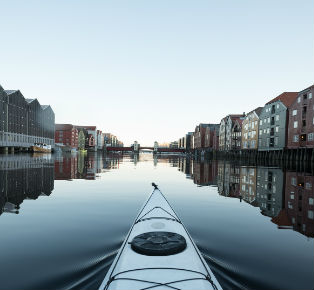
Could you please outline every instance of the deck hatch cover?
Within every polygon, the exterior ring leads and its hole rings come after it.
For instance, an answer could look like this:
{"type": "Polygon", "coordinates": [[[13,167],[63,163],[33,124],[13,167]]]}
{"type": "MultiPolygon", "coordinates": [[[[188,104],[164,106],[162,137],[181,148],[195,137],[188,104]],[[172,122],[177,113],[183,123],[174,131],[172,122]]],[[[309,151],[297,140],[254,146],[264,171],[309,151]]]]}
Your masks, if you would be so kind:
{"type": "Polygon", "coordinates": [[[176,233],[171,232],[159,231],[152,232],[148,232],[138,235],[134,237],[131,243],[131,248],[136,252],[143,255],[154,256],[164,256],[176,254],[182,252],[186,247],[186,241],[184,237],[176,233]]]}

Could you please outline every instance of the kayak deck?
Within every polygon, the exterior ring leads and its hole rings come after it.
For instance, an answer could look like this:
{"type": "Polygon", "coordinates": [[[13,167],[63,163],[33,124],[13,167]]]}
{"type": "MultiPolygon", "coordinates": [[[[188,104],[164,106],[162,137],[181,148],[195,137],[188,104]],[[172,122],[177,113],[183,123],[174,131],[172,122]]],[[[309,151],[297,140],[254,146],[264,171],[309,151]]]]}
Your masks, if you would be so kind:
{"type": "Polygon", "coordinates": [[[119,252],[99,289],[202,289],[221,289],[221,287],[210,269],[201,255],[186,229],[162,193],[156,188],[144,205],[134,222],[119,252]],[[168,232],[175,233],[184,237],[186,241],[186,248],[179,253],[165,256],[146,255],[138,253],[132,249],[131,243],[135,236],[152,231],[155,232],[168,232]]]}

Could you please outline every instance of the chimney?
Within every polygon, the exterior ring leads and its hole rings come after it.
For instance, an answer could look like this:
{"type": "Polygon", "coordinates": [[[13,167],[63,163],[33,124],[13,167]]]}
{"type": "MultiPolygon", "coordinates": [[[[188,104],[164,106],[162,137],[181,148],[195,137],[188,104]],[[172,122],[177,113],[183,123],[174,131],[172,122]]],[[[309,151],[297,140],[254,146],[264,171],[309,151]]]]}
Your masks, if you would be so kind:
{"type": "Polygon", "coordinates": [[[245,112],[243,112],[243,116],[245,116],[245,112]]]}

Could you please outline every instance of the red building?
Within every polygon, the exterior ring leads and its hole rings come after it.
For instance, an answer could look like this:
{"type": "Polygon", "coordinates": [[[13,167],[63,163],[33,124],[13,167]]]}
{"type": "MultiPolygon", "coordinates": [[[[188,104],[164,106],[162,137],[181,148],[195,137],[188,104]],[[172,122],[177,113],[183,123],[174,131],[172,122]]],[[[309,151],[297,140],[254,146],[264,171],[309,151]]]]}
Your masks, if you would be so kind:
{"type": "MultiPolygon", "coordinates": [[[[291,172],[286,172],[285,199],[285,208],[287,215],[294,230],[299,232],[309,237],[314,237],[314,176],[308,175],[303,173],[291,172]]],[[[280,226],[282,224],[277,224],[280,226]]]]}
{"type": "Polygon", "coordinates": [[[305,148],[309,148],[313,149],[314,143],[314,100],[313,102],[314,84],[312,86],[298,93],[298,96],[292,104],[289,109],[288,135],[287,146],[290,149],[305,148]]]}
{"type": "Polygon", "coordinates": [[[55,127],[55,143],[59,143],[72,148],[78,148],[78,132],[77,127],[71,124],[56,124],[55,127]]]}
{"type": "Polygon", "coordinates": [[[217,137],[217,132],[219,136],[219,124],[213,124],[205,128],[205,136],[204,147],[212,150],[218,148],[219,143],[218,143],[219,141],[217,137]]]}
{"type": "Polygon", "coordinates": [[[69,180],[76,179],[77,172],[78,170],[78,163],[77,156],[71,156],[69,157],[64,158],[61,160],[56,160],[55,163],[55,169],[54,173],[55,177],[55,180],[69,180]]]}
{"type": "Polygon", "coordinates": [[[213,133],[216,128],[219,128],[219,125],[215,124],[205,124],[201,123],[197,126],[196,127],[194,133],[194,149],[203,149],[206,147],[205,144],[205,138],[206,132],[208,132],[207,135],[208,137],[206,145],[207,144],[213,144],[213,140],[212,142],[213,137],[213,133]]]}
{"type": "Polygon", "coordinates": [[[218,151],[219,149],[219,130],[220,132],[219,126],[216,128],[215,128],[213,136],[213,150],[214,150],[218,151]]]}

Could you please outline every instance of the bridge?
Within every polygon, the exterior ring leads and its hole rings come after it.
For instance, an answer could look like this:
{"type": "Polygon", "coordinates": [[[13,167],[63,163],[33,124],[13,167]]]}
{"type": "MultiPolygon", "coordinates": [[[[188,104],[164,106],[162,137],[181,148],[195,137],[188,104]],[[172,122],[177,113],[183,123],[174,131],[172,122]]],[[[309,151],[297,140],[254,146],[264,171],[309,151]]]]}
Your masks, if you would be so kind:
{"type": "Polygon", "coordinates": [[[113,147],[111,146],[106,148],[108,152],[118,151],[129,152],[138,152],[141,150],[151,150],[155,153],[167,152],[172,153],[184,153],[185,151],[185,149],[173,148],[168,148],[160,147],[162,148],[147,147],[143,147],[139,146],[138,149],[139,150],[134,150],[134,147],[113,147]]]}

